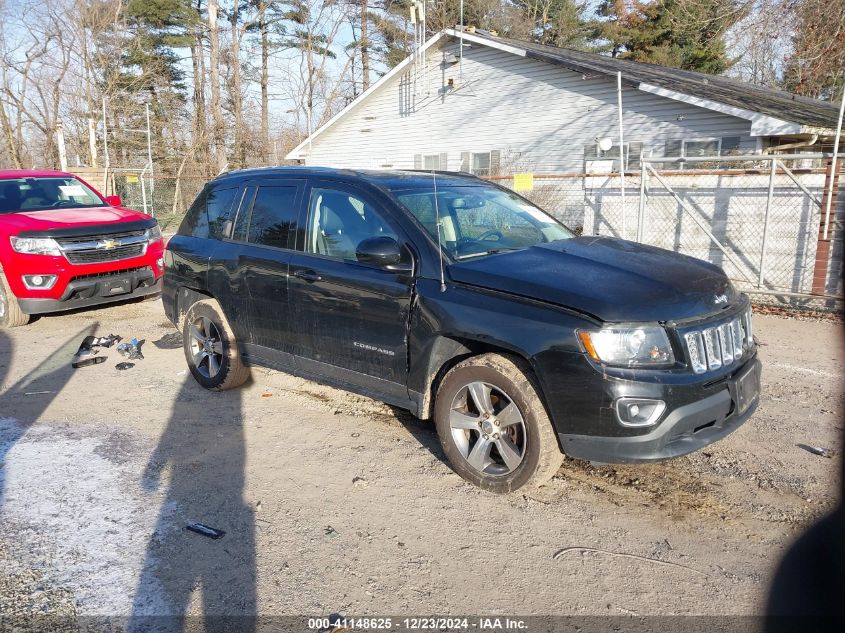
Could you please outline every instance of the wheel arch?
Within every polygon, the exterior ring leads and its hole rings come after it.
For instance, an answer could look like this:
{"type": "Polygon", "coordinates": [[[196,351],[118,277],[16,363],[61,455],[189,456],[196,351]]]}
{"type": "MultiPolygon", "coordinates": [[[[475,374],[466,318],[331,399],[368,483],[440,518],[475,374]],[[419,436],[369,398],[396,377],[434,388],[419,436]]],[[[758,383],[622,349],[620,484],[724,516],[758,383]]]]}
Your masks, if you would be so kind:
{"type": "Polygon", "coordinates": [[[177,289],[174,314],[175,318],[174,325],[181,330],[184,318],[191,306],[197,302],[208,299],[216,299],[212,294],[193,288],[186,286],[181,286],[177,289]]]}
{"type": "Polygon", "coordinates": [[[445,375],[457,364],[468,358],[488,353],[492,353],[516,357],[525,363],[534,374],[534,383],[537,387],[539,397],[548,414],[549,408],[533,360],[521,350],[499,342],[481,341],[464,337],[441,335],[434,342],[431,349],[420,402],[418,408],[418,417],[424,420],[429,420],[433,418],[436,392],[445,375]]]}

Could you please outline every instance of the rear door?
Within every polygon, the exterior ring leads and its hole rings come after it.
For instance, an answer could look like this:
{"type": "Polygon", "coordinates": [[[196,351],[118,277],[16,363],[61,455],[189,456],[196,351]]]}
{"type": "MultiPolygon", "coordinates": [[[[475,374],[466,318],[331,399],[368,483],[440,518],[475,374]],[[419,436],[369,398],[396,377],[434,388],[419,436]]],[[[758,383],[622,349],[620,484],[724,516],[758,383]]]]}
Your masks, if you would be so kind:
{"type": "Polygon", "coordinates": [[[224,248],[226,257],[216,258],[212,266],[225,266],[232,310],[227,313],[248,354],[271,364],[279,364],[276,355],[290,351],[290,339],[287,314],[288,310],[287,277],[304,188],[304,180],[284,178],[266,178],[247,180],[243,189],[240,209],[224,248]]]}
{"type": "Polygon", "coordinates": [[[386,399],[407,399],[407,331],[413,277],[411,273],[399,273],[356,262],[356,246],[368,237],[391,236],[404,245],[408,242],[399,227],[390,218],[389,209],[363,190],[348,184],[327,180],[311,180],[305,197],[301,236],[295,253],[291,256],[289,282],[291,347],[304,371],[328,376],[337,381],[353,384],[378,394],[386,399]]]}

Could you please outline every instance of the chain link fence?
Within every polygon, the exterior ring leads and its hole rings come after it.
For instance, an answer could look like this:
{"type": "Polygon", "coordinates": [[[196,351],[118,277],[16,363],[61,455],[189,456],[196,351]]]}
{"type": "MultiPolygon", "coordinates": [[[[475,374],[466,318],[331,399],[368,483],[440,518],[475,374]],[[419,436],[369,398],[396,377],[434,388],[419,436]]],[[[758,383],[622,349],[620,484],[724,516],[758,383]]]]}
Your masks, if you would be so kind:
{"type": "MultiPolygon", "coordinates": [[[[823,155],[767,156],[763,155],[688,158],[680,165],[678,159],[642,159],[640,171],[625,173],[624,199],[620,173],[525,173],[494,176],[489,179],[514,189],[560,219],[578,234],[622,237],[703,259],[722,267],[739,288],[756,296],[754,300],[782,305],[833,308],[839,306],[843,292],[841,276],[845,233],[845,196],[836,173],[829,214],[826,209],[830,170],[821,167],[823,155]]],[[[151,176],[143,169],[111,170],[108,192],[120,195],[125,205],[155,215],[166,234],[175,232],[188,208],[207,180],[201,176],[151,176]]]]}
{"type": "Polygon", "coordinates": [[[607,235],[634,240],[709,261],[722,267],[739,288],[754,295],[757,301],[788,305],[807,305],[813,307],[835,307],[842,297],[843,225],[845,218],[845,199],[836,175],[829,214],[826,209],[830,169],[804,166],[819,160],[823,155],[779,156],[749,156],[686,158],[681,169],[677,159],[643,159],[641,171],[625,174],[624,199],[621,174],[613,173],[516,174],[491,178],[516,190],[555,215],[577,233],[587,235],[607,235]]]}

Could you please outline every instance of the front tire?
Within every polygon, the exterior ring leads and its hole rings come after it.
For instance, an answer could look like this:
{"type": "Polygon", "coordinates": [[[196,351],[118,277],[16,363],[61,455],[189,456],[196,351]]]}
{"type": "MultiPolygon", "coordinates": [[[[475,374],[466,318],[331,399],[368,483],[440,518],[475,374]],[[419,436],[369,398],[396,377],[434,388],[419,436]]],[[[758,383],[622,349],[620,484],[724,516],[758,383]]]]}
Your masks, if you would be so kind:
{"type": "Polygon", "coordinates": [[[447,373],[437,391],[435,405],[435,420],[442,447],[455,471],[465,479],[490,492],[506,493],[525,487],[538,487],[553,477],[563,460],[552,426],[540,397],[533,373],[524,361],[516,357],[493,354],[484,354],[462,361],[447,373]]]}
{"type": "Polygon", "coordinates": [[[30,315],[23,312],[20,307],[18,300],[11,290],[4,274],[0,269],[0,327],[5,328],[18,327],[28,324],[30,320],[30,315]]]}
{"type": "Polygon", "coordinates": [[[220,391],[236,388],[246,382],[250,374],[249,368],[242,362],[234,334],[217,301],[209,299],[194,303],[189,309],[183,322],[183,344],[186,360],[191,373],[197,382],[206,389],[220,391]]]}

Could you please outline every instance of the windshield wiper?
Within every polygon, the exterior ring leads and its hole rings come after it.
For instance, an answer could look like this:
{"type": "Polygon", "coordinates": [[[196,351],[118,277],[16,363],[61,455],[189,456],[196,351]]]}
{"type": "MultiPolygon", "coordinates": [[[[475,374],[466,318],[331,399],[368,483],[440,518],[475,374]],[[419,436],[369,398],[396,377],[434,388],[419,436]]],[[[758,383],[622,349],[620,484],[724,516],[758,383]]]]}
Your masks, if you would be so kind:
{"type": "Polygon", "coordinates": [[[459,260],[475,257],[512,251],[521,250],[526,247],[497,247],[478,252],[455,256],[459,260]]]}

